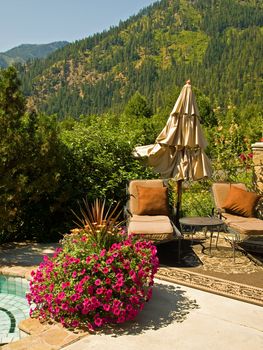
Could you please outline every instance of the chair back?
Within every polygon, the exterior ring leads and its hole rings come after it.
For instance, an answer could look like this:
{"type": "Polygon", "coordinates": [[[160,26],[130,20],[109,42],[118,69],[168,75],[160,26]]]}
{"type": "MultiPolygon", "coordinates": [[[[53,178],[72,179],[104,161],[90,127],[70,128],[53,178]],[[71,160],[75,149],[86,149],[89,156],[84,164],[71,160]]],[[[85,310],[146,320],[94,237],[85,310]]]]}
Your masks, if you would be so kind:
{"type": "Polygon", "coordinates": [[[212,191],[216,208],[221,209],[226,200],[226,199],[228,196],[231,186],[234,186],[244,190],[246,190],[246,188],[245,184],[241,183],[213,183],[212,187],[212,191]]]}
{"type": "Polygon", "coordinates": [[[165,187],[164,181],[160,179],[152,179],[150,180],[134,180],[130,181],[128,191],[129,191],[130,199],[129,197],[128,207],[131,214],[134,215],[138,214],[138,195],[137,186],[148,187],[152,188],[153,187],[165,187]]]}

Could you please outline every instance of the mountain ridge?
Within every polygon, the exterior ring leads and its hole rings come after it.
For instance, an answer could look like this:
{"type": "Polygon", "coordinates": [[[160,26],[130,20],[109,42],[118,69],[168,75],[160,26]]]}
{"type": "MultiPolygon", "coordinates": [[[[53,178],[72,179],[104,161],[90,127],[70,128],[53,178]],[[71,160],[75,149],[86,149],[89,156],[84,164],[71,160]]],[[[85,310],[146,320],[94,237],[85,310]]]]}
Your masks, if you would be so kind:
{"type": "Polygon", "coordinates": [[[66,115],[78,116],[82,114],[102,113],[112,108],[120,110],[134,93],[138,90],[147,97],[155,110],[165,103],[165,95],[189,78],[207,95],[211,98],[213,104],[225,107],[229,104],[248,105],[262,102],[263,78],[262,48],[263,32],[263,3],[256,0],[243,1],[239,0],[214,0],[210,3],[204,0],[162,0],[151,5],[117,26],[70,44],[48,56],[46,60],[38,60],[28,64],[26,71],[21,71],[24,92],[30,97],[38,108],[49,113],[57,113],[61,119],[66,115]]]}
{"type": "Polygon", "coordinates": [[[0,53],[0,67],[5,68],[12,64],[21,63],[26,63],[29,59],[44,58],[48,55],[56,50],[61,48],[70,43],[66,41],[57,41],[52,43],[44,44],[22,44],[6,51],[0,53]]]}

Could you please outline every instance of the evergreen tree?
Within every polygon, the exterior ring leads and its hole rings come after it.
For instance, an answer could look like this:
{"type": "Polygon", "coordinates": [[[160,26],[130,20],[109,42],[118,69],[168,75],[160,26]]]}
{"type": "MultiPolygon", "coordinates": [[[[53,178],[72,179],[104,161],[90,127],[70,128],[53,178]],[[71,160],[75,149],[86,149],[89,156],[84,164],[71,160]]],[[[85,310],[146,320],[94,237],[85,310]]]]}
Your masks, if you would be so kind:
{"type": "Polygon", "coordinates": [[[131,98],[127,104],[124,111],[125,114],[130,117],[140,117],[144,116],[145,117],[149,117],[152,115],[152,111],[151,110],[147,103],[146,98],[143,96],[137,91],[131,98]]]}
{"type": "Polygon", "coordinates": [[[25,112],[26,108],[25,100],[20,90],[20,85],[15,68],[0,71],[0,184],[0,236],[1,240],[24,238],[44,238],[45,233],[52,224],[52,211],[55,206],[55,202],[51,195],[57,191],[60,179],[60,161],[59,142],[57,136],[56,125],[52,118],[25,112]]]}

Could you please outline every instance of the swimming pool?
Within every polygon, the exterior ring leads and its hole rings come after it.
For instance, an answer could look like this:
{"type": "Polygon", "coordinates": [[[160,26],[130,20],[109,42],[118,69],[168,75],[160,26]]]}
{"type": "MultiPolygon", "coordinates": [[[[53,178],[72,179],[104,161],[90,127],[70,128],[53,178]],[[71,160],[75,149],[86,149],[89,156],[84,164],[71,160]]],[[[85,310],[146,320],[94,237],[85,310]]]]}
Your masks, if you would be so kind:
{"type": "Polygon", "coordinates": [[[29,317],[29,306],[25,297],[25,296],[29,289],[29,284],[27,280],[23,278],[10,276],[0,275],[0,344],[7,343],[20,339],[20,333],[18,327],[20,321],[29,317]]]}

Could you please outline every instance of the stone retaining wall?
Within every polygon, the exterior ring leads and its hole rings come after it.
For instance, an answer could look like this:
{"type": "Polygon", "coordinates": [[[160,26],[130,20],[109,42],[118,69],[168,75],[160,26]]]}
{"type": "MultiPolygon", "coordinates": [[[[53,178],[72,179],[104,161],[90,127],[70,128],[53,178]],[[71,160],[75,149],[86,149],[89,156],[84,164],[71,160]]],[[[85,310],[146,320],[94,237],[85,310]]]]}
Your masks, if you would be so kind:
{"type": "Polygon", "coordinates": [[[253,157],[254,169],[254,177],[253,181],[254,183],[254,187],[255,191],[260,192],[258,193],[263,193],[263,142],[258,142],[254,144],[252,144],[253,157]]]}

